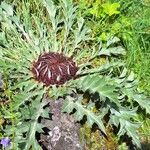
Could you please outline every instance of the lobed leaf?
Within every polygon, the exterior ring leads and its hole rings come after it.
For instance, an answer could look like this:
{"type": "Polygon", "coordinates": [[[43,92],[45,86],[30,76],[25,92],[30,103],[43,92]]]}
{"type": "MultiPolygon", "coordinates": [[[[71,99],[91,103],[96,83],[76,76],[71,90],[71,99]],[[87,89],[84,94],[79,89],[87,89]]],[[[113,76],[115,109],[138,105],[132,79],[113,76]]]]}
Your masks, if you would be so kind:
{"type": "Polygon", "coordinates": [[[120,106],[118,99],[118,96],[116,92],[116,86],[111,84],[110,85],[110,81],[108,81],[105,77],[97,75],[89,75],[84,78],[83,79],[80,83],[79,86],[81,89],[85,91],[88,90],[93,93],[98,92],[100,96],[102,96],[108,98],[109,98],[110,101],[116,104],[118,105],[116,106],[120,106]]]}
{"type": "Polygon", "coordinates": [[[103,123],[102,119],[104,115],[105,114],[100,114],[98,115],[93,113],[95,112],[91,112],[93,111],[86,108],[88,107],[83,107],[85,106],[81,104],[81,98],[80,98],[76,101],[74,102],[71,98],[67,98],[64,103],[62,110],[64,112],[70,113],[74,110],[72,109],[76,109],[76,112],[74,114],[75,119],[78,121],[80,121],[86,114],[87,119],[87,123],[91,126],[95,123],[98,125],[102,132],[106,134],[105,128],[103,123]]]}
{"type": "Polygon", "coordinates": [[[119,132],[118,133],[119,137],[125,134],[126,132],[128,136],[132,138],[134,144],[138,146],[139,147],[141,147],[140,142],[140,140],[137,133],[137,129],[139,128],[140,124],[133,121],[132,121],[135,116],[137,115],[136,113],[136,109],[130,110],[122,109],[119,111],[117,111],[113,109],[111,109],[111,114],[109,122],[112,124],[113,124],[117,127],[119,127],[120,124],[119,132]]]}

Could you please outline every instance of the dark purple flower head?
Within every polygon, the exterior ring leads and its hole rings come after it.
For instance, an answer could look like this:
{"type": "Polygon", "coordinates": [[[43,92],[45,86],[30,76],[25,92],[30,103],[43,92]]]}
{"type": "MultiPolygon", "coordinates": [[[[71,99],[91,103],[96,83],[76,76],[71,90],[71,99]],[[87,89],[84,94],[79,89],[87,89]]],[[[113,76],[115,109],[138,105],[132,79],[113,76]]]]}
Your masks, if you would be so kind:
{"type": "Polygon", "coordinates": [[[37,61],[34,61],[32,65],[32,69],[31,69],[35,80],[36,80],[40,82],[45,83],[43,84],[47,86],[54,85],[62,85],[66,82],[70,80],[75,78],[76,74],[76,73],[78,70],[78,68],[76,64],[71,57],[67,57],[63,54],[51,52],[48,53],[44,53],[39,56],[37,61]]]}
{"type": "Polygon", "coordinates": [[[2,144],[4,148],[5,148],[9,146],[10,146],[10,139],[7,137],[6,137],[2,139],[1,140],[0,144],[2,144]]]}

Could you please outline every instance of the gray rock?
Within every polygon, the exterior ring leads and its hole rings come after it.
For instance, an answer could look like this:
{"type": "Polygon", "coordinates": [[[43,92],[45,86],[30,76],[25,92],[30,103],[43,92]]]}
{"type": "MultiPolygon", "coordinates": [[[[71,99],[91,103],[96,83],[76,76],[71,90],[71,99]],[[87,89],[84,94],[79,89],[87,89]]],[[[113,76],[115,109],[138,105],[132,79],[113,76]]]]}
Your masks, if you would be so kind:
{"type": "Polygon", "coordinates": [[[45,149],[50,150],[82,150],[84,149],[82,144],[80,142],[79,135],[79,131],[80,125],[77,123],[76,123],[74,119],[71,115],[67,114],[61,112],[61,108],[63,103],[63,99],[60,99],[56,101],[50,100],[49,107],[50,107],[50,111],[53,115],[52,116],[52,120],[44,119],[43,118],[42,123],[49,131],[46,135],[42,134],[40,138],[41,138],[42,144],[45,149]]]}

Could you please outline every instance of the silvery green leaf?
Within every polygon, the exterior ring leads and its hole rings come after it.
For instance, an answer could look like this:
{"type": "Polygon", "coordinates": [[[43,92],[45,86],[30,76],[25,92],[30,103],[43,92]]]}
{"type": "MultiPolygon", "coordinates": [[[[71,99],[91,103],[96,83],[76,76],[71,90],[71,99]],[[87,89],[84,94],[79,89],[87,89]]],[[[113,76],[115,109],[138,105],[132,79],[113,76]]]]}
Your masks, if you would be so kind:
{"type": "Polygon", "coordinates": [[[135,145],[140,148],[141,147],[139,138],[137,133],[137,129],[140,127],[140,123],[134,122],[130,120],[133,119],[137,114],[136,115],[137,108],[136,108],[132,110],[128,110],[124,108],[120,109],[120,111],[116,111],[116,110],[111,108],[110,111],[111,109],[110,123],[113,124],[118,127],[120,124],[120,128],[118,134],[120,136],[125,134],[126,132],[128,136],[132,137],[132,140],[135,145]]]}
{"type": "Polygon", "coordinates": [[[94,114],[92,111],[85,108],[83,104],[82,106],[80,99],[81,101],[80,97],[78,102],[78,100],[76,101],[75,102],[70,99],[66,99],[64,103],[63,108],[62,107],[63,112],[71,113],[73,110],[74,109],[78,110],[74,113],[74,115],[75,119],[79,121],[84,117],[85,114],[87,117],[87,121],[90,126],[91,126],[95,123],[97,124],[102,131],[106,134],[105,128],[103,123],[102,121],[103,115],[99,114],[99,115],[94,114]]]}
{"type": "Polygon", "coordinates": [[[47,108],[45,108],[41,115],[41,116],[45,118],[49,118],[49,116],[50,110],[47,108]]]}
{"type": "Polygon", "coordinates": [[[150,114],[150,99],[144,95],[142,94],[133,94],[131,95],[134,100],[137,101],[142,108],[146,109],[146,113],[150,114]]]}
{"type": "Polygon", "coordinates": [[[107,47],[108,47],[112,44],[119,42],[121,40],[117,37],[112,37],[107,41],[107,45],[106,43],[107,47]]]}
{"type": "Polygon", "coordinates": [[[56,32],[57,28],[56,14],[57,8],[54,4],[52,0],[43,0],[43,3],[47,10],[52,24],[53,30],[54,31],[56,32]]]}
{"type": "Polygon", "coordinates": [[[92,31],[87,27],[85,26],[83,29],[84,24],[84,20],[81,16],[81,18],[79,18],[78,23],[78,29],[74,31],[75,39],[74,45],[74,49],[77,48],[78,48],[80,42],[82,41],[86,41],[90,39],[91,39],[88,34],[92,31]]]}
{"type": "Polygon", "coordinates": [[[125,49],[120,46],[116,46],[118,47],[109,48],[105,49],[107,48],[104,48],[100,50],[99,55],[104,55],[111,56],[111,54],[116,55],[125,55],[126,53],[125,49]]]}
{"type": "Polygon", "coordinates": [[[2,2],[0,6],[1,8],[5,10],[8,16],[13,16],[13,10],[12,6],[4,2],[2,2]]]}
{"type": "Polygon", "coordinates": [[[118,77],[121,79],[126,77],[127,73],[127,68],[124,68],[120,76],[118,77]]]}
{"type": "Polygon", "coordinates": [[[127,78],[127,81],[131,82],[135,80],[134,79],[135,73],[134,75],[133,70],[127,78]]]}
{"type": "Polygon", "coordinates": [[[102,76],[96,75],[91,76],[93,75],[89,75],[87,76],[80,81],[78,86],[83,90],[85,91],[88,90],[92,93],[98,92],[100,96],[101,96],[109,98],[110,101],[115,103],[118,106],[120,106],[118,99],[118,97],[117,93],[115,93],[116,86],[115,85],[111,85],[109,80],[106,80],[108,79],[102,76]]]}

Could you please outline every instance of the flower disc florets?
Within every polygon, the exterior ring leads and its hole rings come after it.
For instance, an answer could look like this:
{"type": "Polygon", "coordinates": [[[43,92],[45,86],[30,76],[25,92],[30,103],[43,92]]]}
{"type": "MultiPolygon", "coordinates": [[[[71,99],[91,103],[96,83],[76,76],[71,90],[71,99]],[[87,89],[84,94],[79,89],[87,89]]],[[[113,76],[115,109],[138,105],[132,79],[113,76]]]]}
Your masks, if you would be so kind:
{"type": "Polygon", "coordinates": [[[43,82],[46,86],[53,85],[61,85],[65,83],[67,81],[74,78],[78,69],[78,68],[75,63],[71,58],[67,57],[66,57],[62,54],[51,52],[47,53],[45,53],[40,55],[38,59],[38,60],[33,62],[32,71],[33,74],[35,79],[40,82],[43,82]]]}

